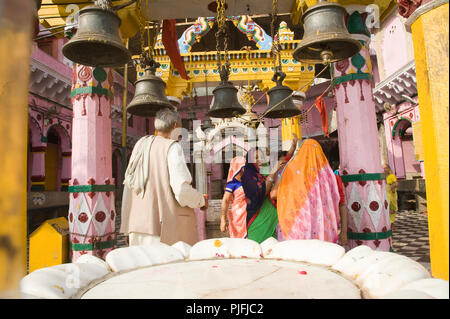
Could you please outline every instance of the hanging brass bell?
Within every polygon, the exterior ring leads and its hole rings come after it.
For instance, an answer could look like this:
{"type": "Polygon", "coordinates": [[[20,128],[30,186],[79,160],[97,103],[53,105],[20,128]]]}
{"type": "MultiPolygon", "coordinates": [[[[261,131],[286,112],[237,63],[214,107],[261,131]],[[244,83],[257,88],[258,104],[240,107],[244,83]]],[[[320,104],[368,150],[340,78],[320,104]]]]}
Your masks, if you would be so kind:
{"type": "Polygon", "coordinates": [[[123,44],[120,36],[119,29],[121,22],[120,18],[110,9],[104,9],[98,6],[88,6],[79,11],[78,26],[77,32],[70,41],[63,46],[62,51],[65,57],[76,63],[88,66],[97,67],[115,67],[122,66],[130,61],[131,55],[127,48],[123,44]]]}
{"type": "Polygon", "coordinates": [[[286,86],[282,85],[282,83],[287,74],[279,71],[276,71],[272,79],[277,85],[269,90],[267,94],[268,94],[269,100],[268,106],[264,114],[264,117],[269,118],[281,118],[292,117],[300,114],[301,113],[297,106],[294,103],[292,97],[293,90],[286,86]]]}
{"type": "Polygon", "coordinates": [[[127,108],[127,112],[137,116],[150,117],[154,117],[158,111],[165,108],[174,109],[172,103],[166,98],[165,91],[166,84],[161,78],[155,75],[156,68],[160,65],[156,62],[153,66],[146,69],[143,76],[138,79],[135,84],[135,95],[127,108]]]}
{"type": "Polygon", "coordinates": [[[220,85],[216,87],[213,91],[214,98],[213,105],[210,110],[207,114],[209,117],[220,118],[229,118],[244,114],[246,111],[244,107],[239,103],[237,96],[238,89],[229,82],[228,81],[228,72],[224,65],[220,71],[221,81],[220,85]]]}
{"type": "Polygon", "coordinates": [[[304,36],[298,48],[294,51],[293,56],[295,60],[305,63],[315,64],[318,63],[329,63],[338,61],[349,58],[359,52],[362,46],[360,42],[352,37],[345,25],[345,17],[346,11],[344,7],[337,3],[330,3],[326,1],[318,1],[318,3],[307,10],[303,15],[302,20],[304,24],[304,36]]]}

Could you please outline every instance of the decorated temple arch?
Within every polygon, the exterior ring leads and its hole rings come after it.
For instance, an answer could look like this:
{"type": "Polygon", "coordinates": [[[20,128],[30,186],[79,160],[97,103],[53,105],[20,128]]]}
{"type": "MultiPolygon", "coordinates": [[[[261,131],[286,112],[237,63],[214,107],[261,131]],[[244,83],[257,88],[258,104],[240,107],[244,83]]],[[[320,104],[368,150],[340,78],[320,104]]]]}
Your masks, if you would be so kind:
{"type": "Polygon", "coordinates": [[[70,158],[71,154],[70,137],[66,130],[60,124],[56,124],[49,127],[44,138],[47,144],[45,151],[45,191],[59,191],[66,187],[67,187],[68,178],[70,178],[70,158]]]}
{"type": "MultiPolygon", "coordinates": [[[[110,291],[106,286],[125,270],[132,277],[143,269],[158,276],[145,276],[144,281],[163,278],[160,265],[141,257],[119,228],[122,207],[126,217],[126,199],[121,204],[123,175],[134,146],[141,136],[153,134],[149,116],[132,112],[127,106],[140,95],[136,80],[142,79],[149,67],[164,87],[145,89],[163,98],[174,97],[178,102],[172,103],[189,133],[180,139],[189,145],[183,148],[193,180],[186,181],[210,202],[195,201],[199,245],[195,246],[195,227],[166,222],[178,236],[190,228],[193,239],[188,246],[178,243],[169,248],[181,256],[176,260],[164,260],[176,267],[209,263],[207,269],[202,266],[185,275],[190,279],[221,270],[223,264],[256,262],[252,272],[238,271],[228,274],[235,279],[253,279],[261,265],[287,260],[304,268],[316,257],[336,259],[325,264],[333,274],[354,284],[356,298],[408,297],[411,291],[405,286],[423,279],[442,278],[448,284],[448,102],[442,98],[448,91],[448,64],[445,49],[448,45],[448,0],[372,0],[297,0],[283,1],[271,0],[225,1],[125,1],[95,0],[99,14],[117,13],[120,23],[105,45],[115,42],[119,51],[103,50],[95,59],[90,40],[72,56],[67,50],[82,35],[82,18],[75,27],[63,13],[67,8],[67,0],[36,0],[37,8],[27,9],[28,0],[0,0],[0,37],[2,48],[14,43],[15,50],[4,50],[1,87],[15,81],[10,90],[0,90],[5,115],[0,126],[5,133],[0,143],[7,152],[0,152],[6,171],[0,203],[0,214],[7,226],[0,230],[0,241],[20,253],[5,263],[4,269],[25,268],[24,214],[17,216],[9,212],[26,211],[27,217],[61,203],[47,201],[55,195],[67,201],[68,207],[59,206],[68,220],[67,236],[72,265],[41,264],[24,279],[22,287],[39,287],[21,292],[38,297],[67,297],[110,296],[109,292],[127,295],[125,290],[110,291]],[[314,203],[304,207],[315,213],[317,205],[338,207],[341,218],[340,232],[323,248],[310,242],[302,221],[293,224],[306,236],[289,247],[291,232],[285,233],[288,247],[274,243],[252,247],[249,220],[246,239],[228,240],[221,217],[220,232],[203,231],[225,213],[219,204],[228,200],[223,195],[231,158],[244,155],[253,147],[266,148],[271,163],[293,145],[293,131],[300,139],[293,160],[288,164],[284,180],[289,191],[304,187],[296,174],[321,176],[316,169],[302,171],[294,167],[306,151],[304,139],[317,139],[330,163],[341,167],[333,175],[320,153],[329,181],[343,180],[337,205],[337,192],[329,191],[334,204],[319,201],[320,195],[316,190],[326,184],[319,181],[313,190],[289,192],[288,197],[298,203],[304,197],[314,203]],[[418,241],[417,232],[401,225],[406,218],[426,228],[425,258],[418,260],[400,247],[405,243],[397,234],[407,228],[408,240],[418,241]],[[221,83],[245,91],[252,100],[246,105],[238,96],[237,111],[226,113],[227,106],[234,105],[228,99],[215,115],[209,97],[217,97],[221,83]],[[302,101],[289,109],[299,116],[286,112],[267,115],[282,82],[294,92],[304,92],[302,101]],[[108,275],[99,281],[81,280],[86,286],[77,291],[68,289],[72,266],[90,268],[105,267],[108,275]],[[344,41],[340,49],[330,29],[325,40],[327,47],[313,48],[320,43],[321,28],[330,22],[322,8],[335,12],[344,41]],[[13,176],[24,176],[24,146],[28,146],[28,189],[26,209],[13,176]],[[427,195],[425,209],[403,207],[400,198],[404,192],[427,195]],[[354,274],[345,262],[355,247],[362,261],[374,264],[354,274]],[[58,268],[70,275],[64,283],[54,282],[51,271],[58,268]],[[31,37],[31,25],[16,12],[33,13],[37,28],[31,37]],[[194,88],[203,88],[203,102],[186,98],[194,88]],[[26,126],[26,83],[28,87],[28,140],[18,137],[26,126]],[[322,19],[314,26],[306,20],[314,7],[322,19]],[[196,136],[194,120],[209,128],[196,136]],[[398,192],[397,221],[389,208],[396,206],[394,187],[398,192]],[[385,162],[390,164],[397,181],[382,169],[385,162]],[[232,119],[216,120],[213,116],[236,116],[232,119]],[[38,277],[47,273],[49,281],[45,283],[38,277]],[[11,27],[15,37],[6,39],[11,27]],[[322,74],[323,66],[330,67],[329,72],[322,74]],[[310,50],[311,60],[302,54],[310,50]],[[428,170],[425,184],[424,161],[428,170]],[[274,81],[282,72],[284,80],[274,81]],[[93,60],[78,59],[82,54],[93,60]],[[314,256],[303,258],[310,250],[314,256]],[[247,254],[247,247],[256,253],[247,254]]],[[[321,277],[311,268],[294,272],[292,281],[287,277],[268,288],[299,290],[294,280],[314,280],[321,277]]],[[[279,196],[276,207],[280,226],[284,221],[283,196],[279,196]]],[[[441,297],[434,288],[422,287],[423,297],[441,297]]],[[[126,289],[139,297],[145,296],[130,279],[126,289]]],[[[255,203],[252,192],[245,189],[243,204],[255,203]]],[[[203,287],[194,279],[182,292],[203,287]]],[[[213,284],[219,292],[211,297],[223,296],[223,288],[206,281],[205,288],[213,284]]],[[[154,257],[164,257],[166,251],[155,249],[154,257]]],[[[323,221],[320,216],[305,222],[312,224],[323,221]]],[[[268,167],[262,164],[260,173],[265,175],[268,167]]],[[[11,271],[0,269],[0,278],[11,271]]],[[[251,294],[264,290],[245,289],[251,294]]],[[[180,290],[167,289],[172,296],[180,290]]],[[[163,197],[177,192],[163,191],[163,197]]],[[[324,289],[331,294],[342,290],[324,289]]],[[[265,181],[275,182],[276,174],[265,181]]]]}
{"type": "MultiPolygon", "coordinates": [[[[391,168],[396,176],[401,179],[417,176],[421,176],[422,172],[421,162],[417,160],[421,158],[420,157],[418,146],[414,141],[413,124],[415,123],[414,119],[407,117],[399,117],[396,121],[392,128],[390,136],[391,140],[390,149],[388,149],[389,161],[391,168]]],[[[419,139],[420,132],[416,132],[416,139],[419,139]]]]}
{"type": "MultiPolygon", "coordinates": [[[[226,21],[231,21],[236,28],[238,30],[245,35],[249,41],[255,45],[258,49],[265,50],[270,50],[272,42],[271,36],[266,33],[263,28],[256,23],[250,16],[246,15],[240,16],[232,16],[226,17],[226,21]]],[[[180,53],[190,53],[195,43],[199,43],[202,38],[213,28],[216,21],[216,17],[198,17],[194,24],[186,29],[178,40],[178,44],[180,49],[180,53]]]]}
{"type": "Polygon", "coordinates": [[[60,139],[61,147],[64,152],[70,151],[72,142],[71,141],[71,136],[67,129],[67,127],[71,128],[69,127],[71,126],[64,127],[61,123],[55,123],[57,124],[52,124],[46,128],[46,133],[43,138],[48,140],[49,136],[49,134],[57,134],[60,139]]]}

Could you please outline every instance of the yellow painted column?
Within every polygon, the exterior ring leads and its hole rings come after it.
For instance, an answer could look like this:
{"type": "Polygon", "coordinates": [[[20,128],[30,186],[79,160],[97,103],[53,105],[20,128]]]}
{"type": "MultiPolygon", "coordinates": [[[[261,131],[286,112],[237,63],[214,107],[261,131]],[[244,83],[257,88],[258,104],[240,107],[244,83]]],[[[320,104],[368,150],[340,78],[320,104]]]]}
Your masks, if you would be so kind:
{"type": "Polygon", "coordinates": [[[413,38],[419,103],[424,151],[424,158],[426,182],[428,221],[429,225],[430,253],[432,275],[449,281],[449,99],[449,6],[448,1],[432,1],[416,9],[406,22],[406,27],[410,26],[413,38]]]}
{"type": "Polygon", "coordinates": [[[34,24],[35,1],[23,0],[0,0],[0,121],[0,161],[2,170],[0,177],[0,298],[12,298],[19,297],[19,281],[26,273],[26,206],[27,184],[27,146],[29,69],[32,38],[32,31],[34,24]]]}
{"type": "Polygon", "coordinates": [[[295,133],[300,141],[302,136],[301,133],[301,115],[293,117],[281,119],[282,125],[282,150],[287,152],[290,148],[292,144],[293,133],[295,133]]]}

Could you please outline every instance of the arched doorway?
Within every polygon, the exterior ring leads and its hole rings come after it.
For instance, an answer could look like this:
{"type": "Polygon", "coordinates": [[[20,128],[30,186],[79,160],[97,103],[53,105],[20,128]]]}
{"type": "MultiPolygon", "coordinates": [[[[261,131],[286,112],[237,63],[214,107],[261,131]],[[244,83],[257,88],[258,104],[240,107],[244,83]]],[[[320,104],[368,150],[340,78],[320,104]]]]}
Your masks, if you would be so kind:
{"type": "Polygon", "coordinates": [[[61,186],[60,180],[61,178],[62,158],[61,139],[57,131],[53,126],[47,131],[47,146],[45,152],[45,191],[55,191],[60,190],[61,186]]]}
{"type": "Polygon", "coordinates": [[[412,123],[409,119],[404,118],[400,118],[395,124],[392,131],[392,155],[390,159],[390,166],[397,178],[403,179],[417,177],[421,176],[420,162],[415,159],[414,143],[412,123]]]}
{"type": "Polygon", "coordinates": [[[237,156],[245,156],[245,155],[249,148],[248,144],[244,141],[246,140],[245,132],[241,127],[236,127],[234,131],[230,132],[226,132],[229,127],[224,128],[226,129],[220,128],[214,132],[214,138],[211,138],[211,147],[208,170],[210,172],[208,184],[209,182],[210,198],[213,199],[222,199],[224,193],[226,182],[231,160],[237,156]]]}
{"type": "Polygon", "coordinates": [[[420,162],[415,160],[414,142],[413,133],[413,129],[410,123],[405,128],[400,137],[402,145],[403,156],[406,178],[411,178],[420,177],[421,175],[420,162]]]}
{"type": "Polygon", "coordinates": [[[28,159],[27,163],[28,181],[28,191],[40,191],[44,190],[45,171],[44,165],[45,147],[46,149],[45,143],[41,140],[42,133],[41,129],[36,119],[31,116],[29,117],[28,126],[29,130],[28,131],[28,159]]]}

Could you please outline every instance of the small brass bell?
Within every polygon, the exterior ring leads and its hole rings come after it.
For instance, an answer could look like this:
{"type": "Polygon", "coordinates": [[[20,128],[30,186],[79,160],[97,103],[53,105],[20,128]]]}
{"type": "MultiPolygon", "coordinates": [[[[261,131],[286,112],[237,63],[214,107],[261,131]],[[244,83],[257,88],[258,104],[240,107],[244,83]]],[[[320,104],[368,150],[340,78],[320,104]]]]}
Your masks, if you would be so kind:
{"type": "Polygon", "coordinates": [[[220,118],[229,118],[244,114],[246,111],[244,107],[239,103],[237,96],[238,89],[229,82],[228,81],[228,71],[224,65],[220,71],[221,83],[213,91],[214,96],[214,100],[213,105],[210,110],[207,114],[209,117],[220,118]]]}
{"type": "Polygon", "coordinates": [[[155,71],[161,65],[153,61],[152,65],[144,70],[144,75],[137,80],[135,84],[135,95],[127,108],[127,112],[137,116],[150,117],[154,117],[158,111],[165,108],[174,109],[172,103],[166,98],[165,91],[166,84],[161,78],[155,75],[155,71]]]}
{"type": "Polygon", "coordinates": [[[122,66],[130,61],[131,55],[127,48],[123,44],[120,36],[119,29],[121,22],[120,18],[110,9],[104,9],[98,6],[90,6],[84,8],[79,11],[78,30],[71,40],[63,46],[62,51],[65,57],[76,63],[88,66],[99,67],[115,67],[122,66]]]}
{"type": "Polygon", "coordinates": [[[300,114],[301,113],[294,103],[292,97],[292,91],[289,87],[281,85],[283,81],[286,76],[286,74],[280,71],[276,71],[272,79],[277,85],[268,91],[269,102],[264,117],[269,118],[281,118],[292,117],[300,114]]]}
{"type": "Polygon", "coordinates": [[[329,63],[338,61],[349,58],[359,52],[362,46],[360,42],[352,37],[346,28],[344,19],[346,12],[345,8],[337,3],[330,3],[326,1],[318,1],[318,3],[307,10],[303,15],[302,20],[304,24],[304,36],[298,48],[294,51],[293,56],[295,60],[305,63],[315,64],[320,63],[329,63]]]}

